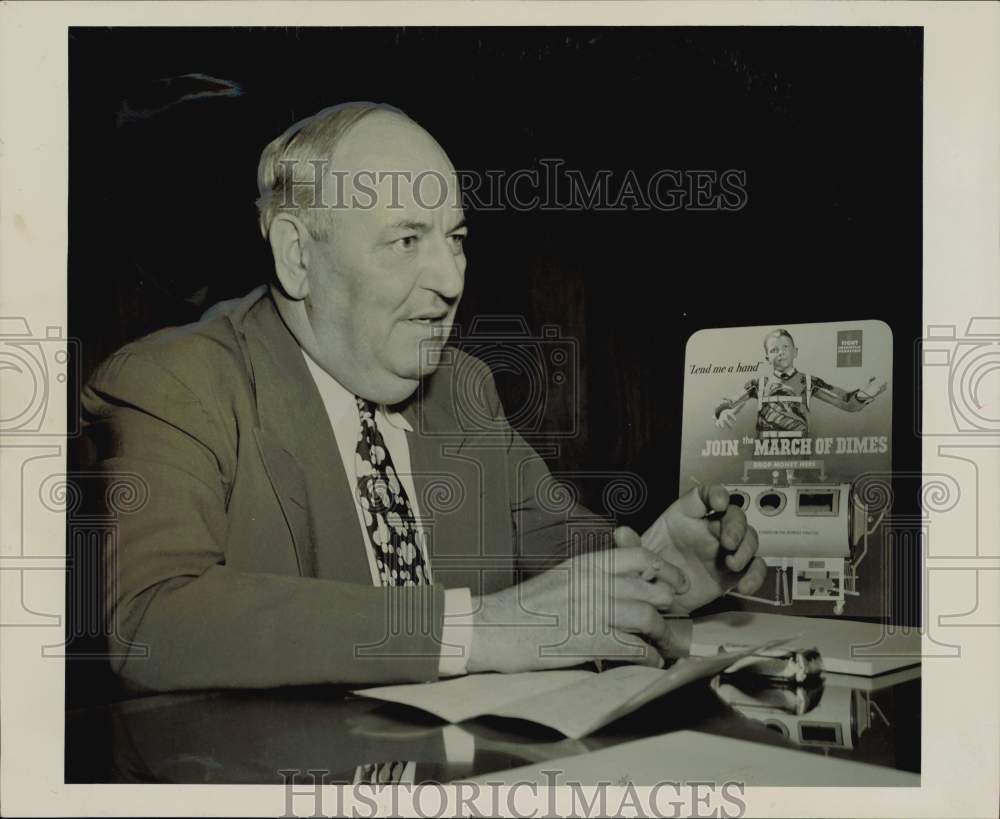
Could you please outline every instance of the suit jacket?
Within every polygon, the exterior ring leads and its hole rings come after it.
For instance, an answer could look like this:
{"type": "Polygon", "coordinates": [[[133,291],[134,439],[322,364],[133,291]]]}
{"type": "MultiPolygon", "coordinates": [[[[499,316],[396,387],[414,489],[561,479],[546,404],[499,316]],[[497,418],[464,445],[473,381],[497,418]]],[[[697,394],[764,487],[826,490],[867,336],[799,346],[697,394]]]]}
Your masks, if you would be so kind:
{"type": "Polygon", "coordinates": [[[156,690],[429,680],[437,677],[445,587],[469,586],[474,596],[508,587],[524,574],[569,557],[568,523],[575,519],[608,544],[611,529],[560,494],[542,460],[507,423],[488,366],[449,347],[444,362],[401,410],[415,430],[408,434],[414,478],[430,552],[434,585],[391,589],[373,587],[352,493],[323,404],[298,347],[265,288],[259,288],[227,310],[192,325],[161,331],[124,347],[99,367],[82,393],[84,420],[107,482],[123,474],[142,486],[135,510],[118,514],[116,535],[106,555],[106,604],[113,649],[112,667],[133,687],[156,690]]]}

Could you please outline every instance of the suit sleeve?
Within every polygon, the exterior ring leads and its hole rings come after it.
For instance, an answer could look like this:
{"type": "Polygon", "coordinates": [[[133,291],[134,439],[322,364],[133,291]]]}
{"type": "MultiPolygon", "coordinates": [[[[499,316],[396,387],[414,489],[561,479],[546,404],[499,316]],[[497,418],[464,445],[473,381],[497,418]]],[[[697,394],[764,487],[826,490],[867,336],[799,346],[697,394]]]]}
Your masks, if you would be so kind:
{"type": "Polygon", "coordinates": [[[438,671],[444,590],[433,586],[385,589],[310,577],[238,571],[226,566],[227,498],[236,470],[234,419],[223,416],[195,375],[186,379],[153,357],[122,352],[103,364],[83,393],[84,421],[98,451],[97,465],[107,485],[123,474],[140,483],[141,509],[117,516],[114,546],[105,553],[105,605],[113,669],[133,688],[158,691],[203,688],[268,687],[297,684],[402,682],[435,679],[438,671]]]}

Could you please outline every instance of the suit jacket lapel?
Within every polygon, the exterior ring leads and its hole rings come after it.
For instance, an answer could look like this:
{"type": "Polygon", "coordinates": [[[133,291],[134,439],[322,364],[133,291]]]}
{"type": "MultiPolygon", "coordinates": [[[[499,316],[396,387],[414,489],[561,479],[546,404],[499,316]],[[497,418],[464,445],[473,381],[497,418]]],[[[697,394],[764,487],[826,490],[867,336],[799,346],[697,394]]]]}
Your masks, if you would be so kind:
{"type": "Polygon", "coordinates": [[[269,294],[256,303],[248,312],[242,326],[256,397],[259,424],[255,434],[270,480],[290,528],[302,575],[364,583],[372,583],[366,550],[355,510],[353,492],[343,469],[334,435],[320,396],[295,339],[287,329],[269,294]]]}

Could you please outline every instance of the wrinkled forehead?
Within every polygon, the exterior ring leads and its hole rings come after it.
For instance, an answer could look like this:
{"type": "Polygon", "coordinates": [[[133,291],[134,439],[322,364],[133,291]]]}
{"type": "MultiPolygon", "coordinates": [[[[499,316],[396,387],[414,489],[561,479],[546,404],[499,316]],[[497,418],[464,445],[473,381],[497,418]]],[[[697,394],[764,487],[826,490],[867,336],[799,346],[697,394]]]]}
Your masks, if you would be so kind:
{"type": "Polygon", "coordinates": [[[424,129],[412,122],[389,112],[377,112],[360,121],[347,133],[334,151],[330,170],[337,188],[351,211],[358,210],[379,215],[383,218],[430,219],[448,219],[461,218],[461,198],[457,175],[451,161],[441,147],[424,129]]]}

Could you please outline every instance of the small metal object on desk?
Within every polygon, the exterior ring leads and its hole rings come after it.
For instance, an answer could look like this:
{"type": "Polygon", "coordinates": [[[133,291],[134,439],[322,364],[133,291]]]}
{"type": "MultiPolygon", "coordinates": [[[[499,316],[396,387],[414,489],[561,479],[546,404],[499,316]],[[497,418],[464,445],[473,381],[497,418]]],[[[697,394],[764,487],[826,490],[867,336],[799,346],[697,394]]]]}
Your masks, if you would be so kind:
{"type": "MultiPolygon", "coordinates": [[[[822,671],[822,659],[819,652],[814,648],[806,649],[788,649],[779,647],[761,649],[736,661],[724,671],[722,675],[743,674],[751,674],[773,680],[802,683],[822,671]]],[[[747,648],[743,646],[724,645],[719,652],[736,651],[747,648]]]]}

